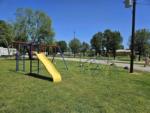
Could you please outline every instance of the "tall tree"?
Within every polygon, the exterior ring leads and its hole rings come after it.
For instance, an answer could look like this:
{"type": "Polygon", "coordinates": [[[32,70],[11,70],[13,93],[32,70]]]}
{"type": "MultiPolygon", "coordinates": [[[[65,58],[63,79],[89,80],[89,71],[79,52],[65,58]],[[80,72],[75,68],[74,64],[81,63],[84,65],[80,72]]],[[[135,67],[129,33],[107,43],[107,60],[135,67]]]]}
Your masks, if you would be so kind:
{"type": "Polygon", "coordinates": [[[60,48],[62,51],[63,52],[65,52],[67,49],[67,43],[64,41],[58,41],[57,44],[60,48]]]}
{"type": "Polygon", "coordinates": [[[109,43],[112,37],[112,31],[110,29],[106,29],[103,34],[104,36],[104,45],[106,49],[106,55],[107,57],[110,50],[110,46],[109,43]]]}
{"type": "Polygon", "coordinates": [[[80,49],[81,45],[80,40],[76,38],[72,39],[69,43],[69,46],[71,49],[74,55],[75,58],[76,53],[78,53],[80,49]]]}
{"type": "Polygon", "coordinates": [[[89,50],[89,46],[90,47],[88,43],[84,42],[81,44],[81,51],[83,54],[84,57],[86,55],[84,54],[88,51],[86,50],[89,50]]]}
{"type": "MultiPolygon", "coordinates": [[[[52,22],[49,16],[48,16],[43,12],[39,11],[35,11],[36,18],[37,32],[37,36],[36,34],[37,38],[37,41],[39,41],[39,40],[44,42],[47,43],[51,43],[53,39],[54,34],[55,34],[52,28],[52,22]]],[[[35,39],[36,41],[36,36],[35,39]]]]}
{"type": "MultiPolygon", "coordinates": [[[[16,20],[14,24],[15,38],[15,40],[20,41],[24,41],[29,42],[27,41],[38,43],[44,43],[49,44],[53,43],[54,37],[53,39],[54,33],[54,32],[52,28],[52,22],[49,16],[47,16],[44,12],[40,11],[35,11],[31,9],[27,8],[26,9],[22,8],[18,8],[16,11],[16,20]]],[[[29,53],[29,58],[32,59],[32,55],[30,54],[29,49],[27,49],[28,55],[29,53]]]]}
{"type": "Polygon", "coordinates": [[[9,48],[10,47],[13,40],[14,40],[13,27],[12,25],[2,20],[0,20],[0,46],[7,47],[8,48],[8,52],[10,55],[9,48]]]}
{"type": "Polygon", "coordinates": [[[110,29],[106,29],[104,32],[104,42],[106,50],[106,56],[108,56],[108,53],[111,51],[113,55],[113,56],[115,60],[116,55],[116,51],[117,49],[121,49],[123,47],[122,44],[123,39],[120,32],[118,31],[111,31],[110,29]]]}
{"type": "Polygon", "coordinates": [[[112,52],[114,59],[115,61],[116,54],[116,50],[121,48],[122,47],[122,43],[123,39],[120,33],[121,32],[116,31],[114,32],[112,32],[111,36],[112,34],[111,38],[108,43],[109,43],[109,47],[112,52]]]}
{"type": "Polygon", "coordinates": [[[135,48],[135,51],[139,52],[138,53],[139,59],[138,57],[139,62],[141,60],[141,56],[147,56],[145,55],[149,53],[150,41],[150,31],[146,29],[139,29],[141,30],[137,30],[135,36],[135,46],[134,44],[135,48]]]}
{"type": "Polygon", "coordinates": [[[37,41],[48,43],[47,42],[51,41],[53,36],[54,36],[54,32],[52,28],[52,22],[49,16],[47,16],[44,12],[40,11],[35,11],[31,9],[26,9],[20,8],[16,10],[16,21],[14,25],[15,30],[16,40],[24,41],[28,41],[30,40],[38,42],[37,41]]]}
{"type": "Polygon", "coordinates": [[[98,52],[100,55],[103,45],[102,41],[103,43],[103,33],[101,32],[99,32],[95,34],[92,38],[90,42],[91,44],[91,46],[94,50],[95,48],[95,54],[96,56],[98,52]]]}

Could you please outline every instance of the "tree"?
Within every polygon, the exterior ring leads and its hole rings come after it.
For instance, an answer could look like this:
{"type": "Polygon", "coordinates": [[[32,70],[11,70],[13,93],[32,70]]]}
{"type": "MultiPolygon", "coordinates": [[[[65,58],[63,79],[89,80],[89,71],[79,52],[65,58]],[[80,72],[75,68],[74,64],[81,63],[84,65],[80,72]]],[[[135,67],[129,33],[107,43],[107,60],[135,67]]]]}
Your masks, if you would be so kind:
{"type": "Polygon", "coordinates": [[[112,34],[111,38],[108,43],[109,44],[109,48],[112,52],[114,59],[115,61],[116,54],[116,50],[121,48],[122,46],[122,41],[123,39],[120,33],[121,32],[116,31],[114,32],[112,32],[111,36],[112,34]]]}
{"type": "Polygon", "coordinates": [[[134,48],[135,46],[135,51],[137,51],[139,56],[138,60],[140,61],[141,60],[141,56],[147,56],[145,55],[149,53],[150,41],[150,31],[146,29],[139,29],[141,30],[137,30],[135,34],[135,43],[134,48]]]}
{"type": "Polygon", "coordinates": [[[102,41],[103,43],[103,33],[101,32],[99,32],[95,34],[92,38],[90,42],[91,44],[91,46],[94,50],[95,48],[95,54],[96,56],[98,52],[100,55],[103,45],[102,41]]]}
{"type": "Polygon", "coordinates": [[[41,41],[39,42],[49,43],[49,41],[51,42],[53,38],[54,34],[54,32],[52,28],[52,22],[49,16],[47,16],[44,12],[40,11],[34,11],[31,9],[26,9],[20,8],[16,10],[16,23],[15,21],[14,25],[16,40],[23,41],[32,41],[37,42],[41,41]]]}
{"type": "MultiPolygon", "coordinates": [[[[50,43],[55,39],[53,38],[55,34],[51,26],[52,26],[52,22],[49,16],[48,16],[43,12],[39,11],[35,11],[36,18],[37,32],[37,41],[41,40],[39,41],[43,42],[42,41],[49,44],[50,43]]],[[[36,41],[36,36],[35,39],[36,41]]]]}
{"type": "Polygon", "coordinates": [[[110,29],[106,29],[103,34],[104,36],[104,45],[106,49],[106,55],[107,57],[110,50],[110,46],[109,44],[111,37],[112,39],[112,31],[110,29]]]}
{"type": "Polygon", "coordinates": [[[122,43],[123,39],[120,32],[118,31],[114,31],[114,32],[108,29],[104,31],[104,42],[106,50],[106,56],[108,56],[108,53],[111,51],[113,55],[113,56],[115,60],[116,54],[116,50],[118,49],[122,49],[123,47],[122,43]]]}
{"type": "Polygon", "coordinates": [[[67,49],[67,43],[64,41],[58,41],[57,44],[60,48],[62,51],[63,52],[65,52],[67,49]]]}
{"type": "Polygon", "coordinates": [[[84,54],[88,51],[86,50],[89,50],[89,46],[90,47],[88,43],[84,42],[83,42],[81,46],[81,51],[83,54],[84,57],[86,55],[84,54]]]}
{"type": "Polygon", "coordinates": [[[119,49],[120,47],[120,49],[124,49],[124,45],[120,45],[119,49]]]}
{"type": "MultiPolygon", "coordinates": [[[[54,37],[54,32],[52,28],[52,22],[49,16],[47,16],[44,12],[40,11],[35,11],[31,9],[27,9],[19,8],[16,11],[16,20],[14,24],[15,38],[16,41],[32,42],[39,43],[43,43],[50,44],[54,42],[53,39],[54,41],[53,35],[54,37]]],[[[29,58],[32,59],[32,55],[30,53],[28,48],[27,47],[27,51],[29,55],[29,58]]]]}
{"type": "Polygon", "coordinates": [[[7,47],[8,49],[8,54],[10,54],[9,47],[10,47],[12,42],[14,38],[13,31],[13,26],[10,24],[9,24],[6,22],[2,20],[0,20],[0,46],[7,47]]]}
{"type": "Polygon", "coordinates": [[[80,49],[81,45],[80,40],[76,38],[72,39],[69,43],[69,46],[71,49],[74,55],[75,58],[76,53],[78,53],[80,49]]]}

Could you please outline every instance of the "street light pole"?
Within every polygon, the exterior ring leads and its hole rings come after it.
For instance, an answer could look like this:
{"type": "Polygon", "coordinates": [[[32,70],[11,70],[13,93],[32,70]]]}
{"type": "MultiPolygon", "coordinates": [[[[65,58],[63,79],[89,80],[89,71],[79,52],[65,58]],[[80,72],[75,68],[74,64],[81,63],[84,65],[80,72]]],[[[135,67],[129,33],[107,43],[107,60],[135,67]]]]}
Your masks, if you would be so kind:
{"type": "Polygon", "coordinates": [[[135,57],[134,53],[135,53],[134,49],[134,45],[135,33],[135,23],[136,9],[136,0],[133,0],[133,4],[132,15],[132,31],[131,44],[131,54],[130,67],[130,73],[133,73],[134,69],[134,55],[135,57]]]}
{"type": "Polygon", "coordinates": [[[76,32],[74,30],[74,40],[76,37],[76,32]]]}

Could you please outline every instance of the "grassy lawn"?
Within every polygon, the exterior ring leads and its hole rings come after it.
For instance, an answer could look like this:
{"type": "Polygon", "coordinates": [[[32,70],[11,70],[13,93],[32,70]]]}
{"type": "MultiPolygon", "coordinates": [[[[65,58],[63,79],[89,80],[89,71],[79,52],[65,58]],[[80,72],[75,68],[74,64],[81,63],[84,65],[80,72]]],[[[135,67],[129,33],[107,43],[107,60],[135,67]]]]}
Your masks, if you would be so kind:
{"type": "Polygon", "coordinates": [[[0,113],[150,113],[150,73],[142,73],[130,74],[125,70],[114,67],[103,66],[99,66],[99,70],[94,70],[95,64],[85,64],[84,69],[80,69],[79,64],[75,62],[68,62],[69,69],[67,72],[64,68],[64,64],[60,61],[56,61],[56,65],[58,69],[62,75],[63,81],[56,84],[50,81],[48,73],[43,69],[40,73],[44,76],[29,76],[24,73],[20,72],[15,72],[15,60],[0,60],[0,113]]]}

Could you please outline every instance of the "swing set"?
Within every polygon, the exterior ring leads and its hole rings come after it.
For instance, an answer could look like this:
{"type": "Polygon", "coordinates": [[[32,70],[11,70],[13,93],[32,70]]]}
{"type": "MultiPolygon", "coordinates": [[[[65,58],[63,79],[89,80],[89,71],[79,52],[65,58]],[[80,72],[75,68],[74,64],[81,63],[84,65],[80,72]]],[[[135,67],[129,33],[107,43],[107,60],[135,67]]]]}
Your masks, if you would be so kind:
{"type": "Polygon", "coordinates": [[[40,44],[31,42],[27,42],[15,41],[17,42],[13,42],[13,48],[14,46],[17,50],[16,57],[16,71],[21,71],[25,72],[26,70],[26,61],[27,57],[26,53],[28,53],[29,58],[30,62],[30,72],[28,73],[32,74],[36,74],[35,73],[39,75],[40,71],[40,61],[41,61],[49,73],[50,75],[51,73],[54,82],[60,82],[61,80],[61,76],[60,74],[55,67],[53,63],[57,52],[59,52],[61,57],[62,57],[62,59],[64,63],[66,70],[68,70],[68,67],[64,58],[64,56],[59,46],[53,45],[40,44]],[[48,51],[52,50],[53,51],[53,55],[52,60],[49,60],[45,55],[47,52],[47,50],[49,54],[50,52],[48,51]],[[36,72],[34,72],[33,67],[36,67],[36,72]],[[34,57],[35,55],[36,57],[36,58],[34,57]],[[21,68],[22,65],[22,70],[21,68]]]}

